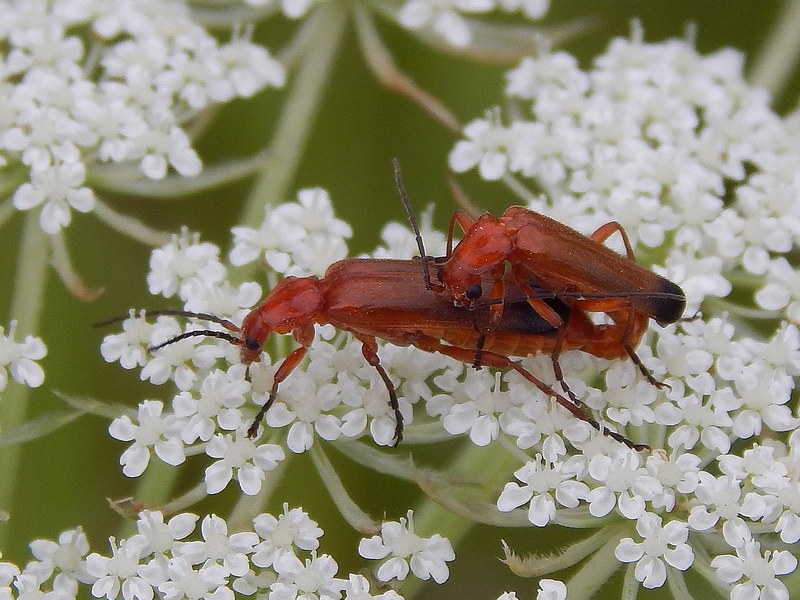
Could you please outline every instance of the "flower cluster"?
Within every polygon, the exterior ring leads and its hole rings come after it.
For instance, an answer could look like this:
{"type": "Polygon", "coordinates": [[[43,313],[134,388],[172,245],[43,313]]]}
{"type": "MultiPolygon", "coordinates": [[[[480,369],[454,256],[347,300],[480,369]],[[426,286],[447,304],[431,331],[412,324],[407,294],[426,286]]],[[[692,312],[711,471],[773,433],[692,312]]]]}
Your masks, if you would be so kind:
{"type": "MultiPolygon", "coordinates": [[[[350,574],[347,579],[337,577],[338,565],[331,555],[318,553],[323,530],[301,509],[283,505],[283,513],[276,517],[267,513],[258,514],[243,530],[231,533],[225,520],[215,515],[204,516],[197,532],[198,515],[183,512],[166,521],[162,512],[145,510],[139,513],[136,521],[137,533],[120,541],[110,538],[111,555],[91,551],[82,528],[63,532],[57,541],[37,540],[30,544],[34,559],[21,570],[11,563],[0,563],[0,598],[50,595],[67,600],[77,598],[82,586],[86,586],[96,598],[136,600],[195,598],[231,600],[238,594],[248,596],[255,594],[274,600],[290,599],[402,600],[402,596],[390,589],[371,593],[371,582],[362,575],[350,574]]],[[[448,541],[441,538],[433,542],[406,532],[406,539],[414,538],[422,549],[405,548],[415,574],[426,580],[430,575],[424,568],[434,569],[437,582],[442,572],[448,577],[444,561],[454,558],[448,541]]],[[[399,523],[385,523],[384,528],[405,528],[405,519],[399,523]]],[[[391,544],[392,536],[384,534],[384,539],[391,544]]]]}
{"type": "MultiPolygon", "coordinates": [[[[588,233],[607,221],[620,221],[643,256],[663,263],[654,269],[680,284],[687,294],[690,317],[703,303],[703,314],[665,328],[653,328],[637,351],[649,370],[668,385],[661,392],[641,379],[629,361],[608,365],[587,356],[562,358],[576,361],[564,371],[603,386],[573,386],[582,400],[619,431],[637,432],[636,440],[657,448],[646,457],[607,439],[553,424],[546,404],[528,401],[502,413],[483,436],[469,435],[477,444],[499,428],[531,455],[498,497],[497,507],[506,513],[524,507],[533,526],[585,519],[615,516],[635,523],[635,536],[620,538],[614,554],[622,563],[635,563],[633,576],[647,588],[659,587],[701,560],[700,573],[718,576],[714,585],[733,584],[732,597],[789,598],[787,588],[777,577],[795,571],[797,559],[780,545],[798,542],[798,419],[790,408],[796,376],[800,375],[800,335],[797,328],[797,273],[785,254],[800,243],[798,115],[783,119],[770,110],[768,95],[747,85],[742,76],[742,56],[728,49],[703,58],[683,40],[646,45],[637,26],[631,39],[617,39],[587,72],[568,53],[549,53],[522,61],[507,77],[508,122],[499,107],[469,125],[450,155],[450,166],[459,173],[474,168],[487,180],[506,180],[530,202],[528,206],[588,233]],[[727,313],[716,308],[733,287],[735,282],[757,291],[753,301],[765,311],[726,302],[727,313]],[[744,317],[786,319],[766,338],[745,336],[744,317]],[[720,529],[723,541],[716,545],[701,533],[720,529]],[[536,199],[527,187],[545,189],[546,197],[536,199]]],[[[511,377],[506,391],[486,387],[469,406],[474,423],[513,403],[511,377]]]]}
{"type": "Polygon", "coordinates": [[[11,321],[8,333],[0,325],[0,393],[4,390],[8,383],[8,372],[15,382],[34,388],[40,386],[44,380],[44,371],[36,362],[44,357],[48,351],[40,338],[29,335],[21,342],[14,341],[16,321],[11,321]]]}
{"type": "Polygon", "coordinates": [[[74,0],[17,2],[0,1],[3,23],[0,33],[4,49],[0,57],[0,166],[19,162],[29,169],[29,180],[18,187],[12,201],[18,210],[40,209],[41,229],[53,235],[71,222],[71,211],[92,212],[96,202],[94,191],[86,185],[87,170],[98,162],[137,161],[141,172],[151,179],[163,178],[170,167],[183,175],[196,175],[202,165],[183,126],[206,106],[252,95],[267,85],[282,86],[284,69],[262,48],[241,35],[222,45],[193,21],[184,3],[153,0],[113,2],[74,0]]]}

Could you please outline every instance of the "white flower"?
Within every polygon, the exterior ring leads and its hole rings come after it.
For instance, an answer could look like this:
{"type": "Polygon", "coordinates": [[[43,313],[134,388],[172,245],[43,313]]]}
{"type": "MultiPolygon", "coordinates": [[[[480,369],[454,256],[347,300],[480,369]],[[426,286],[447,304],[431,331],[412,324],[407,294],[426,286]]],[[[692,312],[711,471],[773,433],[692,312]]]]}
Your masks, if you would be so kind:
{"type": "Polygon", "coordinates": [[[160,459],[173,466],[180,464],[185,460],[184,447],[176,430],[177,424],[171,415],[162,416],[163,404],[159,401],[149,400],[141,403],[138,410],[137,425],[126,415],[113,420],[109,427],[109,433],[116,439],[135,442],[120,456],[120,462],[123,466],[123,473],[129,477],[136,477],[142,474],[149,463],[151,446],[160,459]]]}
{"type": "Polygon", "coordinates": [[[208,515],[203,520],[201,526],[203,541],[195,541],[183,542],[176,545],[174,554],[188,560],[190,564],[194,565],[202,563],[206,565],[211,561],[224,567],[225,575],[244,576],[249,571],[250,565],[248,557],[258,540],[257,533],[244,531],[228,535],[227,523],[215,515],[208,515]]]}
{"type": "Polygon", "coordinates": [[[254,530],[264,541],[260,542],[254,549],[252,560],[254,565],[264,568],[271,567],[276,557],[285,552],[293,553],[295,547],[301,550],[310,551],[318,550],[319,540],[323,532],[313,520],[300,508],[288,509],[288,503],[283,504],[283,514],[276,518],[266,513],[257,516],[253,521],[254,530]]]}
{"type": "Polygon", "coordinates": [[[486,446],[499,436],[500,428],[498,416],[513,406],[513,393],[501,390],[501,376],[498,372],[494,378],[486,371],[469,373],[464,383],[458,382],[457,387],[464,386],[464,392],[460,394],[455,390],[445,390],[457,397],[462,396],[465,402],[455,402],[450,408],[448,414],[444,415],[442,420],[445,430],[454,435],[458,435],[468,432],[470,440],[478,446],[486,446]]]}
{"type": "Polygon", "coordinates": [[[700,471],[700,484],[695,491],[695,504],[691,509],[688,519],[689,525],[696,530],[703,531],[716,526],[719,520],[723,520],[723,535],[730,545],[736,547],[743,536],[750,537],[747,525],[739,515],[743,515],[755,520],[763,517],[766,508],[761,497],[754,493],[744,493],[741,482],[727,475],[716,477],[705,471],[700,471]]]}
{"type": "Polygon", "coordinates": [[[158,511],[143,510],[138,514],[137,527],[138,533],[144,541],[143,555],[172,552],[176,541],[183,539],[192,533],[199,517],[191,513],[182,513],[172,517],[166,524],[162,513],[158,511]]]}
{"type": "Polygon", "coordinates": [[[786,431],[797,427],[800,421],[792,416],[790,409],[785,404],[789,401],[794,385],[793,379],[788,375],[778,373],[762,364],[754,363],[745,367],[734,380],[736,391],[742,400],[742,407],[734,419],[732,430],[739,438],[746,438],[760,434],[764,424],[774,431],[786,431]]]}
{"type": "Polygon", "coordinates": [[[226,274],[225,268],[218,260],[219,248],[208,242],[199,242],[197,234],[191,234],[184,228],[179,236],[175,235],[170,243],[163,247],[153,250],[150,261],[150,272],[147,278],[148,286],[151,294],[160,294],[168,299],[179,292],[182,300],[188,300],[184,287],[187,283],[196,279],[213,284],[221,282],[226,274]]]}
{"type": "Polygon", "coordinates": [[[569,472],[564,462],[549,463],[544,461],[541,455],[537,455],[536,460],[530,462],[515,472],[515,476],[525,485],[521,486],[515,482],[508,482],[497,501],[497,506],[500,511],[507,512],[530,502],[527,519],[533,524],[542,528],[557,517],[555,499],[563,506],[575,509],[581,499],[586,499],[589,494],[589,488],[585,483],[574,480],[575,473],[569,472]]]}
{"type": "Polygon", "coordinates": [[[135,311],[131,310],[128,318],[122,322],[123,332],[118,334],[110,334],[103,339],[100,350],[103,359],[109,362],[119,361],[120,365],[126,369],[131,369],[137,366],[144,366],[147,361],[147,350],[150,346],[155,329],[154,325],[146,321],[144,312],[135,317],[135,311]]]}
{"type": "Polygon", "coordinates": [[[191,444],[197,440],[208,441],[219,428],[230,431],[236,430],[243,425],[243,417],[239,408],[245,404],[245,396],[250,390],[250,383],[245,380],[245,367],[241,365],[234,365],[226,371],[214,370],[205,377],[201,383],[198,397],[195,399],[190,392],[183,392],[175,396],[172,403],[175,416],[185,421],[181,428],[181,437],[184,443],[191,444]]]}
{"type": "Polygon", "coordinates": [[[23,184],[14,194],[14,206],[20,210],[29,210],[41,205],[40,224],[45,233],[56,234],[71,222],[70,208],[86,213],[94,209],[95,197],[91,189],[84,186],[85,168],[83,164],[78,162],[66,162],[43,168],[34,168],[31,172],[31,182],[23,184]]]}
{"type": "Polygon", "coordinates": [[[21,342],[14,342],[14,335],[17,322],[12,320],[9,325],[9,330],[6,336],[4,328],[0,325],[0,393],[4,390],[8,381],[8,371],[17,383],[26,385],[33,388],[40,386],[44,380],[44,371],[35,361],[42,359],[47,353],[46,347],[40,338],[29,335],[21,342]]]}
{"type": "Polygon", "coordinates": [[[254,495],[259,492],[267,472],[275,468],[277,464],[285,459],[284,449],[274,444],[264,444],[256,445],[255,441],[248,438],[241,431],[233,435],[216,434],[206,446],[206,455],[219,459],[206,469],[205,474],[206,487],[209,494],[215,494],[221,492],[233,478],[236,478],[243,492],[248,495],[254,495]]]}
{"type": "Polygon", "coordinates": [[[312,557],[303,562],[292,553],[283,553],[277,557],[272,569],[278,574],[278,581],[270,586],[270,598],[276,600],[299,600],[317,598],[339,598],[344,585],[343,581],[335,577],[338,570],[338,566],[335,560],[328,555],[317,556],[316,552],[312,552],[312,557]]]}
{"type": "MultiPolygon", "coordinates": [[[[539,589],[537,592],[536,600],[567,600],[567,586],[561,581],[544,578],[539,581],[539,589]]],[[[509,600],[515,600],[515,595],[514,598],[509,598],[509,600]]]]}
{"type": "Polygon", "coordinates": [[[169,560],[168,565],[168,580],[159,584],[158,589],[164,596],[165,600],[180,600],[184,598],[203,598],[209,600],[234,600],[234,593],[230,588],[226,587],[228,571],[223,566],[210,561],[195,569],[187,559],[180,557],[176,557],[169,560]]]}
{"type": "Polygon", "coordinates": [[[714,392],[708,402],[704,403],[701,397],[692,394],[677,400],[676,404],[663,404],[655,409],[656,417],[659,423],[677,425],[668,438],[668,446],[677,449],[682,446],[688,450],[694,448],[699,439],[705,448],[726,453],[730,448],[730,441],[725,428],[731,425],[732,421],[728,413],[741,405],[728,387],[714,392]]]}
{"type": "Polygon", "coordinates": [[[400,517],[399,522],[384,522],[381,527],[381,534],[361,540],[359,544],[359,554],[365,558],[380,560],[390,556],[378,569],[377,576],[380,581],[388,581],[392,579],[404,580],[409,572],[409,567],[416,577],[423,580],[432,578],[438,583],[443,583],[449,576],[449,570],[446,563],[455,559],[455,554],[449,541],[438,534],[428,538],[422,538],[414,533],[413,514],[410,510],[405,518],[400,517]]]}
{"type": "Polygon", "coordinates": [[[207,336],[197,336],[173,341],[176,337],[183,333],[176,319],[169,317],[159,317],[152,331],[149,349],[150,353],[140,373],[140,380],[148,380],[155,385],[160,385],[172,380],[179,390],[185,391],[193,388],[204,371],[212,366],[217,359],[223,357],[227,348],[231,344],[203,343],[207,336]],[[163,344],[163,347],[154,348],[163,344]]]}
{"type": "Polygon", "coordinates": [[[339,386],[332,384],[325,384],[318,388],[316,382],[307,373],[296,371],[284,383],[279,392],[277,399],[266,415],[265,420],[272,427],[281,427],[291,424],[287,437],[287,445],[294,453],[301,453],[309,449],[313,443],[315,432],[328,441],[336,439],[341,435],[341,422],[339,418],[328,413],[341,403],[339,386]]]}
{"type": "Polygon", "coordinates": [[[635,543],[632,538],[623,538],[615,549],[615,556],[622,562],[636,562],[635,577],[648,589],[660,587],[665,583],[667,575],[665,562],[675,568],[684,571],[690,567],[694,558],[693,550],[686,542],[689,532],[687,523],[679,521],[670,521],[662,527],[662,520],[660,516],[647,512],[638,517],[636,528],[643,541],[635,543]]]}
{"type": "MultiPolygon", "coordinates": [[[[344,374],[338,376],[341,399],[351,410],[343,414],[341,420],[341,433],[348,437],[356,438],[369,426],[370,433],[375,443],[384,446],[392,445],[395,441],[396,419],[394,411],[388,403],[388,393],[385,385],[374,370],[363,372],[360,368],[355,370],[366,377],[369,383],[366,389],[361,386],[358,381],[352,381],[344,374]]],[[[398,396],[398,402],[405,426],[411,424],[413,420],[413,409],[411,403],[403,396],[398,396]]],[[[363,367],[363,355],[358,351],[361,361],[363,367]]]]}
{"type": "Polygon", "coordinates": [[[25,573],[35,573],[38,580],[43,582],[50,578],[54,571],[58,572],[52,585],[54,589],[65,586],[61,579],[75,580],[85,583],[90,581],[86,568],[84,557],[89,553],[89,542],[81,527],[72,530],[64,531],[59,536],[58,543],[42,539],[34,540],[30,545],[31,552],[37,561],[29,563],[25,568],[25,573]]]}
{"type": "Polygon", "coordinates": [[[262,256],[274,271],[289,275],[302,276],[310,274],[322,276],[329,265],[347,255],[346,239],[352,236],[352,230],[348,224],[334,217],[331,201],[327,191],[320,188],[301,189],[297,195],[297,202],[285,203],[275,207],[268,207],[264,220],[258,230],[242,227],[233,227],[234,243],[230,258],[234,265],[246,264],[262,256]]]}
{"type": "Polygon", "coordinates": [[[591,459],[588,470],[591,477],[602,484],[590,491],[587,498],[590,512],[595,517],[605,516],[617,505],[621,513],[628,519],[636,519],[644,513],[646,501],[651,500],[661,493],[662,485],[658,480],[647,473],[646,469],[642,467],[640,456],[632,451],[624,451],[614,458],[598,454],[591,459]]]}
{"type": "Polygon", "coordinates": [[[449,157],[449,164],[451,169],[456,172],[464,172],[478,165],[480,174],[483,178],[490,181],[500,179],[508,170],[508,159],[504,151],[511,141],[510,131],[498,123],[499,116],[495,113],[489,115],[486,119],[473,121],[464,127],[464,134],[468,140],[458,141],[449,157]]]}
{"type": "Polygon", "coordinates": [[[676,492],[683,494],[693,493],[699,483],[699,473],[702,459],[691,453],[680,453],[674,452],[668,456],[664,451],[654,451],[646,460],[646,468],[663,486],[662,494],[653,499],[652,503],[655,508],[663,508],[668,511],[672,511],[675,505],[676,492]]]}
{"type": "Polygon", "coordinates": [[[109,538],[113,554],[110,558],[94,553],[87,557],[87,570],[90,576],[97,579],[92,586],[92,595],[98,598],[105,596],[109,600],[116,600],[121,594],[124,600],[151,600],[154,596],[154,591],[150,584],[140,576],[140,566],[139,562],[142,558],[143,542],[141,538],[135,536],[125,540],[121,540],[118,547],[114,538],[109,538]]]}
{"type": "Polygon", "coordinates": [[[717,555],[711,562],[711,567],[715,569],[718,578],[729,584],[737,583],[731,592],[731,598],[738,600],[748,598],[768,598],[774,600],[789,600],[790,595],[784,583],[776,578],[777,575],[783,575],[793,572],[797,566],[797,559],[787,550],[766,551],[762,556],[760,542],[749,540],[736,550],[736,555],[717,555]]]}
{"type": "Polygon", "coordinates": [[[658,389],[648,381],[635,381],[632,376],[636,368],[631,364],[626,362],[613,366],[607,371],[605,376],[607,388],[602,394],[602,399],[607,403],[606,414],[609,419],[623,426],[630,425],[638,427],[655,421],[655,415],[650,405],[657,399],[658,389]]]}

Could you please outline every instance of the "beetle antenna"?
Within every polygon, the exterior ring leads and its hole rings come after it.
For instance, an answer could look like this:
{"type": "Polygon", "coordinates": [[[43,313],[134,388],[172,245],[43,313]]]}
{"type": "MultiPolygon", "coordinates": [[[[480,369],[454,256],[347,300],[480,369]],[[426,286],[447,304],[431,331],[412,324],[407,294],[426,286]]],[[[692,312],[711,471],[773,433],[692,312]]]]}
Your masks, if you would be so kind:
{"type": "MultiPolygon", "coordinates": [[[[238,331],[239,327],[230,321],[212,314],[182,310],[170,309],[161,309],[157,310],[145,310],[140,312],[145,316],[178,316],[201,319],[219,324],[232,331],[238,331]]],[[[95,327],[102,327],[127,320],[132,317],[129,315],[115,317],[92,325],[95,327]]]]}
{"type": "Polygon", "coordinates": [[[213,337],[227,341],[235,345],[241,345],[239,338],[228,333],[214,330],[194,330],[185,332],[157,345],[152,346],[147,349],[151,352],[185,339],[192,337],[213,337]]]}
{"type": "Polygon", "coordinates": [[[393,157],[392,161],[395,180],[397,189],[404,207],[408,216],[413,231],[414,231],[421,260],[426,290],[432,290],[428,258],[425,249],[419,226],[409,198],[404,187],[401,176],[399,160],[393,157]]]}

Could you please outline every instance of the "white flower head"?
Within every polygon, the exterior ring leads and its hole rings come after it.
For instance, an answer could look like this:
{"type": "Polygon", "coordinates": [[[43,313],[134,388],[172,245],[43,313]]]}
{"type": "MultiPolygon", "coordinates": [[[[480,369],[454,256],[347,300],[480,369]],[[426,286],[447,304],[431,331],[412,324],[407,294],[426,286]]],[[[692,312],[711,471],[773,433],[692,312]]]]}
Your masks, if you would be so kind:
{"type": "Polygon", "coordinates": [[[718,555],[711,562],[711,567],[715,569],[718,578],[729,584],[735,584],[731,593],[731,598],[773,598],[777,600],[788,600],[790,596],[785,584],[776,577],[793,572],[797,566],[797,560],[788,550],[777,550],[762,552],[760,543],[751,539],[736,549],[736,555],[718,555]]]}
{"type": "Polygon", "coordinates": [[[138,514],[137,529],[145,544],[143,554],[159,553],[164,554],[173,551],[176,542],[185,538],[193,532],[199,517],[191,513],[182,513],[175,516],[165,523],[163,514],[158,511],[143,510],[138,514]]]}
{"type": "Polygon", "coordinates": [[[249,556],[258,540],[258,536],[253,532],[244,531],[228,535],[227,522],[215,515],[208,515],[203,520],[201,525],[202,541],[180,542],[174,546],[174,555],[184,558],[192,565],[202,564],[207,565],[210,561],[225,568],[226,575],[243,576],[247,574],[250,568],[249,556]]]}
{"type": "MultiPolygon", "coordinates": [[[[558,580],[544,578],[539,581],[539,589],[537,593],[536,600],[567,600],[567,589],[566,584],[558,580]]],[[[510,598],[507,600],[515,600],[515,598],[510,598]]]]}
{"type": "Polygon", "coordinates": [[[14,194],[14,206],[20,210],[28,210],[41,206],[40,225],[46,233],[54,235],[71,223],[71,209],[86,213],[94,209],[95,197],[93,191],[83,185],[85,177],[85,166],[78,162],[67,162],[42,168],[33,168],[31,172],[31,181],[20,186],[14,194]]]}
{"type": "Polygon", "coordinates": [[[178,293],[182,300],[188,300],[189,284],[196,279],[213,284],[219,283],[226,275],[225,267],[218,260],[219,248],[208,242],[200,242],[197,234],[192,234],[184,228],[179,235],[173,236],[172,241],[164,247],[155,249],[151,255],[150,270],[147,279],[150,294],[161,294],[167,299],[178,293]]]}
{"type": "Polygon", "coordinates": [[[109,432],[115,439],[134,442],[123,453],[120,458],[124,474],[129,477],[136,477],[142,474],[149,464],[151,447],[162,461],[174,466],[180,464],[185,460],[185,450],[179,436],[179,425],[171,415],[162,415],[163,405],[160,401],[148,400],[140,404],[137,417],[137,425],[127,414],[116,419],[109,425],[109,432]]]}
{"type": "Polygon", "coordinates": [[[232,435],[216,434],[209,442],[206,448],[206,453],[209,457],[219,459],[206,469],[205,476],[206,487],[209,494],[220,493],[234,477],[238,481],[242,492],[248,495],[255,495],[260,491],[267,472],[273,470],[277,464],[285,459],[285,453],[282,447],[274,444],[258,444],[253,440],[245,436],[242,431],[232,435]]]}
{"type": "Polygon", "coordinates": [[[684,571],[690,567],[694,558],[693,549],[686,543],[689,533],[688,524],[680,521],[670,521],[662,527],[662,518],[655,514],[647,512],[638,517],[636,528],[643,541],[637,543],[631,538],[623,538],[615,550],[615,556],[622,562],[636,562],[635,577],[648,589],[660,587],[665,583],[667,575],[665,563],[680,570],[684,571]]]}
{"type": "Polygon", "coordinates": [[[294,548],[307,551],[316,551],[319,547],[319,539],[323,533],[322,529],[300,508],[289,509],[288,504],[284,503],[283,512],[277,519],[271,515],[266,513],[257,516],[253,522],[254,530],[262,540],[254,549],[252,560],[253,564],[263,568],[270,567],[278,556],[285,552],[294,552],[294,548]]]}
{"type": "Polygon", "coordinates": [[[302,561],[292,553],[283,553],[278,557],[272,567],[278,576],[278,580],[270,586],[271,596],[277,598],[336,598],[340,597],[340,593],[344,586],[344,581],[335,577],[338,570],[338,565],[332,557],[324,554],[319,557],[313,550],[311,558],[302,561]]]}
{"type": "Polygon", "coordinates": [[[303,276],[310,274],[322,276],[331,263],[344,258],[348,254],[345,240],[351,237],[352,231],[348,224],[334,217],[331,200],[327,192],[320,188],[309,188],[298,191],[297,202],[291,202],[268,208],[264,220],[258,229],[234,227],[234,245],[229,258],[234,265],[242,265],[262,257],[274,271],[287,275],[303,276]]]}
{"type": "Polygon", "coordinates": [[[528,463],[515,472],[515,476],[523,485],[513,482],[507,483],[497,502],[497,506],[500,511],[507,512],[530,502],[528,518],[532,524],[541,527],[554,520],[557,512],[556,501],[563,507],[574,508],[589,495],[589,488],[585,483],[575,480],[575,474],[570,472],[563,461],[552,463],[545,462],[541,455],[537,455],[536,460],[528,463]]]}
{"type": "Polygon", "coordinates": [[[127,539],[121,540],[118,547],[115,538],[110,538],[112,557],[106,557],[96,553],[90,554],[87,558],[87,570],[90,576],[95,579],[92,588],[92,595],[98,598],[105,597],[109,600],[115,600],[121,596],[126,600],[152,600],[154,596],[154,591],[152,587],[140,574],[140,562],[143,557],[144,542],[140,537],[134,536],[127,539]]]}
{"type": "Polygon", "coordinates": [[[81,527],[72,530],[64,531],[59,535],[58,542],[41,539],[34,540],[29,546],[36,561],[26,564],[25,573],[35,573],[38,580],[43,582],[49,579],[56,572],[53,588],[58,589],[66,584],[61,579],[67,579],[73,582],[78,581],[85,583],[91,580],[87,572],[85,558],[90,549],[88,540],[81,527]]]}
{"type": "Polygon", "coordinates": [[[432,578],[438,583],[443,583],[449,576],[449,570],[446,563],[455,559],[455,554],[449,541],[438,534],[428,538],[423,538],[414,533],[413,520],[413,512],[409,511],[406,518],[400,518],[399,522],[384,522],[381,527],[381,534],[361,540],[359,544],[359,554],[365,558],[380,560],[389,557],[378,569],[377,576],[380,581],[388,581],[392,579],[404,580],[410,571],[418,578],[424,580],[432,578]]]}

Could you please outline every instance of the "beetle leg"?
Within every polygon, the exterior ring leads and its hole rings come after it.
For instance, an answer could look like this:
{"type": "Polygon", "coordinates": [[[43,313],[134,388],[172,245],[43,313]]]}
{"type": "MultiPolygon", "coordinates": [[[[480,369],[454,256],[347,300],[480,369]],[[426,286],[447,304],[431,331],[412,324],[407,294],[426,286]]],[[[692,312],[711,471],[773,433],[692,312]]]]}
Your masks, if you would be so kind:
{"type": "Polygon", "coordinates": [[[527,297],[528,302],[534,311],[552,326],[557,329],[562,329],[565,324],[563,318],[547,303],[542,295],[542,291],[534,288],[530,283],[531,277],[531,273],[526,269],[518,267],[512,264],[512,272],[521,290],[527,297]]]}
{"type": "MultiPolygon", "coordinates": [[[[576,417],[588,423],[601,433],[614,439],[637,451],[649,449],[646,445],[633,443],[624,436],[601,425],[584,410],[582,406],[573,403],[536,377],[516,362],[504,355],[492,352],[484,351],[482,355],[483,365],[504,369],[513,369],[547,395],[553,398],[576,417]]],[[[423,335],[414,336],[413,345],[430,352],[438,352],[468,364],[472,359],[474,352],[470,349],[444,345],[437,339],[423,335]]]]}
{"type": "MultiPolygon", "coordinates": [[[[647,324],[647,320],[646,316],[636,314],[634,310],[631,308],[626,311],[625,329],[620,341],[621,346],[649,383],[660,389],[668,388],[671,389],[669,385],[655,378],[636,353],[634,348],[627,341],[631,339],[640,339],[642,333],[636,330],[638,327],[645,328],[647,324]]],[[[610,313],[615,322],[611,327],[620,328],[619,317],[614,313],[610,313]]]]}
{"type": "Polygon", "coordinates": [[[583,402],[578,399],[565,380],[562,368],[558,359],[561,351],[568,327],[566,323],[565,326],[560,328],[557,335],[555,346],[551,353],[551,360],[556,378],[561,384],[562,388],[572,401],[575,404],[582,407],[584,406],[583,402]]]}
{"type": "Polygon", "coordinates": [[[356,338],[362,342],[362,354],[370,365],[374,367],[383,381],[387,389],[389,396],[389,405],[394,413],[396,422],[395,433],[393,447],[395,447],[402,441],[403,435],[403,417],[400,410],[395,387],[387,373],[381,364],[377,351],[378,347],[375,338],[371,336],[359,335],[353,332],[356,338]]]}
{"type": "Polygon", "coordinates": [[[479,370],[482,366],[482,356],[483,350],[486,340],[486,333],[481,333],[476,344],[476,350],[474,360],[472,365],[474,369],[479,370]]]}
{"type": "Polygon", "coordinates": [[[255,438],[258,433],[258,428],[265,415],[274,402],[276,397],[279,384],[294,370],[303,358],[308,350],[307,346],[301,346],[288,355],[282,362],[275,373],[272,386],[267,401],[260,409],[247,431],[247,438],[255,438]]]}
{"type": "Polygon", "coordinates": [[[597,242],[602,243],[610,237],[614,232],[619,232],[622,238],[627,254],[628,258],[635,261],[635,256],[630,243],[627,233],[620,223],[615,221],[611,221],[601,226],[593,233],[589,237],[597,242]]]}
{"type": "Polygon", "coordinates": [[[475,222],[475,219],[463,210],[456,210],[451,217],[448,231],[446,253],[445,259],[449,259],[452,255],[453,237],[456,221],[458,223],[463,232],[467,232],[475,222]]]}

